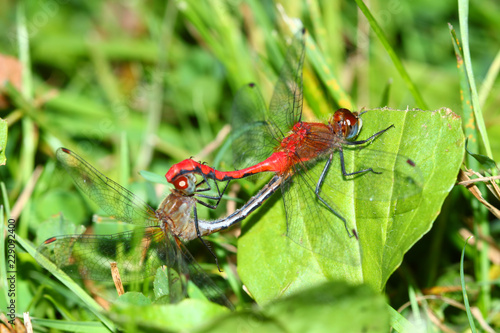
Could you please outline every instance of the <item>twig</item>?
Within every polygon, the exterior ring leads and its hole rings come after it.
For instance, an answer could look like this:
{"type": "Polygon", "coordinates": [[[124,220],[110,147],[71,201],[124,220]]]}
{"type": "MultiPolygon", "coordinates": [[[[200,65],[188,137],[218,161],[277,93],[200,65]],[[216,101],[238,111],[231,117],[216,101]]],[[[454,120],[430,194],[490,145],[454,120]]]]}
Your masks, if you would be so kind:
{"type": "Polygon", "coordinates": [[[18,198],[12,209],[11,214],[12,218],[17,220],[24,206],[28,200],[31,195],[38,180],[43,170],[43,167],[39,165],[35,169],[27,184],[18,198]]]}
{"type": "Polygon", "coordinates": [[[119,270],[115,261],[110,263],[112,276],[118,295],[120,296],[124,294],[125,293],[120,275],[119,270]]]}

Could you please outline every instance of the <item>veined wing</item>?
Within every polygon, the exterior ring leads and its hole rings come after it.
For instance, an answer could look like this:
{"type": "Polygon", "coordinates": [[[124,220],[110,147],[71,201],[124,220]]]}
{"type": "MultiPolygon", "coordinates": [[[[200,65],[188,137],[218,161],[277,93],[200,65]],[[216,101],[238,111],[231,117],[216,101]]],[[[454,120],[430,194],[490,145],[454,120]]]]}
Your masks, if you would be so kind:
{"type": "Polygon", "coordinates": [[[172,233],[165,236],[160,227],[147,227],[110,235],[93,235],[87,234],[58,236],[47,239],[37,250],[37,255],[42,255],[54,263],[70,277],[104,281],[112,281],[111,268],[111,263],[116,263],[122,281],[126,282],[144,279],[157,274],[158,268],[164,266],[168,281],[169,296],[172,303],[178,302],[187,296],[187,281],[192,280],[206,296],[210,300],[226,306],[232,309],[233,307],[222,292],[200,267],[182,243],[172,233]]]}
{"type": "MultiPolygon", "coordinates": [[[[343,152],[346,172],[350,173],[371,168],[374,172],[368,171],[346,177],[342,175],[339,151],[334,152],[334,158],[321,186],[321,190],[340,194],[354,199],[362,204],[363,201],[374,202],[385,202],[400,201],[417,196],[421,193],[423,184],[423,177],[420,169],[416,163],[406,156],[366,148],[344,147],[343,152]]],[[[313,166],[308,166],[312,179],[319,179],[325,163],[324,159],[313,166]]]]}
{"type": "Polygon", "coordinates": [[[158,224],[155,217],[155,213],[153,209],[138,197],[117,183],[105,176],[93,167],[87,162],[75,153],[65,148],[59,148],[56,153],[57,158],[67,172],[73,179],[74,183],[92,200],[111,216],[118,220],[142,226],[153,226],[158,224]]]}
{"type": "Polygon", "coordinates": [[[297,122],[301,120],[303,97],[303,84],[302,73],[305,51],[305,29],[301,29],[294,37],[285,57],[285,62],[281,69],[279,78],[270,102],[269,111],[269,121],[272,125],[273,135],[278,138],[284,138],[287,134],[297,122]]]}
{"type": "Polygon", "coordinates": [[[416,207],[421,194],[423,178],[417,165],[410,159],[405,156],[367,149],[343,149],[347,173],[371,168],[376,172],[368,172],[346,177],[342,175],[338,153],[324,178],[318,192],[323,202],[314,194],[325,164],[325,159],[305,164],[301,163],[294,166],[294,174],[283,189],[283,195],[287,217],[287,233],[293,241],[317,253],[351,265],[357,263],[356,255],[351,247],[354,233],[357,229],[356,218],[380,218],[404,213],[416,207]],[[381,201],[390,203],[382,206],[381,201]]]}
{"type": "Polygon", "coordinates": [[[244,168],[261,162],[270,156],[281,141],[301,118],[302,110],[302,69],[304,58],[305,42],[304,38],[305,30],[303,29],[295,35],[291,45],[288,49],[284,64],[281,69],[279,78],[271,99],[269,110],[267,108],[260,92],[256,85],[250,84],[240,89],[234,99],[232,110],[233,145],[234,167],[239,168],[244,168]]]}
{"type": "Polygon", "coordinates": [[[116,262],[123,281],[141,280],[156,273],[157,268],[172,261],[172,249],[166,241],[163,232],[160,227],[147,227],[110,235],[98,235],[86,234],[57,236],[48,239],[37,249],[38,253],[48,258],[72,278],[82,278],[94,280],[111,281],[110,262],[116,262]]]}
{"type": "Polygon", "coordinates": [[[222,291],[199,265],[180,240],[176,243],[179,248],[180,249],[176,252],[183,256],[178,258],[178,263],[179,270],[183,275],[188,277],[203,293],[210,301],[223,305],[234,311],[234,307],[232,304],[227,298],[222,291]]]}
{"type": "Polygon", "coordinates": [[[261,162],[270,156],[273,152],[275,147],[279,145],[281,137],[275,138],[271,130],[271,126],[266,119],[266,106],[259,89],[255,84],[248,84],[240,89],[235,96],[232,108],[232,135],[233,163],[236,168],[241,169],[261,162]]]}
{"type": "Polygon", "coordinates": [[[352,258],[348,256],[350,249],[349,244],[358,228],[356,218],[388,218],[410,211],[418,205],[422,188],[422,175],[417,165],[409,158],[399,155],[362,149],[345,153],[346,172],[350,173],[372,167],[375,172],[370,171],[347,177],[343,177],[338,156],[331,164],[318,191],[321,200],[316,196],[315,191],[325,165],[325,159],[305,164],[300,163],[294,166],[294,174],[284,196],[287,213],[287,224],[290,238],[298,243],[309,244],[304,246],[319,254],[331,257],[340,262],[350,263],[352,258]],[[355,157],[351,154],[363,154],[355,157]]]}
{"type": "Polygon", "coordinates": [[[294,176],[289,179],[282,188],[283,200],[285,205],[287,229],[287,236],[293,241],[299,245],[313,252],[332,259],[336,262],[350,266],[355,266],[360,264],[357,244],[352,244],[357,240],[353,237],[350,238],[346,232],[345,226],[340,217],[337,205],[333,204],[330,206],[337,214],[334,213],[322,203],[318,199],[314,192],[316,184],[309,174],[303,170],[296,169],[294,176]]]}

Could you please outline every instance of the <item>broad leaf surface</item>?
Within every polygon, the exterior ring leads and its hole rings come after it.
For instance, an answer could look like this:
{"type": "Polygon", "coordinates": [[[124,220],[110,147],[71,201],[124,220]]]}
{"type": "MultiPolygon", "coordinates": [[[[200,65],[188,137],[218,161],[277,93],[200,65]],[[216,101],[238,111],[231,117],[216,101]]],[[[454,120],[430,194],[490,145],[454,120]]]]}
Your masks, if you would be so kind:
{"type": "Polygon", "coordinates": [[[256,309],[236,312],[224,317],[216,319],[195,332],[228,332],[245,331],[258,332],[351,332],[387,332],[389,328],[389,317],[384,297],[375,293],[368,286],[350,286],[345,283],[327,282],[288,297],[269,303],[260,310],[256,309]]]}
{"type": "Polygon", "coordinates": [[[109,316],[119,324],[129,325],[125,327],[127,331],[150,332],[168,332],[192,329],[213,318],[229,313],[228,309],[222,306],[209,302],[190,299],[186,299],[177,304],[155,304],[147,306],[143,305],[138,305],[135,301],[115,303],[110,310],[109,316]],[[133,321],[129,320],[133,317],[133,321]]]}
{"type": "MultiPolygon", "coordinates": [[[[332,223],[334,229],[328,242],[322,242],[321,246],[330,246],[321,255],[305,248],[317,248],[316,244],[300,246],[286,235],[286,219],[281,195],[277,194],[254,215],[243,224],[243,233],[239,240],[238,253],[238,270],[242,280],[259,303],[267,301],[324,280],[345,280],[351,283],[367,283],[377,290],[382,290],[388,278],[400,264],[405,252],[429,230],[440,211],[443,201],[453,186],[464,155],[464,142],[460,118],[448,109],[433,111],[401,111],[384,109],[369,111],[362,115],[363,128],[357,140],[363,140],[394,123],[394,127],[376,139],[367,149],[388,153],[383,156],[396,156],[409,157],[416,165],[419,175],[417,193],[413,190],[407,195],[384,182],[368,182],[361,176],[347,180],[342,177],[337,157],[326,177],[333,177],[337,186],[322,189],[322,195],[328,197],[350,224],[356,228],[359,238],[349,238],[342,222],[332,223]],[[376,195],[372,196],[368,192],[373,191],[376,195]],[[332,255],[322,255],[326,252],[332,255]]],[[[362,160],[366,153],[354,153],[346,156],[345,164],[349,172],[369,163],[362,160]]],[[[309,207],[302,207],[299,200],[297,211],[301,212],[304,223],[304,235],[316,232],[307,226],[309,207]]],[[[323,162],[311,171],[315,174],[321,171],[323,162]]],[[[310,191],[301,191],[305,195],[312,195],[310,191]]],[[[313,236],[303,242],[317,239],[313,236]]],[[[395,173],[393,177],[402,177],[395,173]]]]}

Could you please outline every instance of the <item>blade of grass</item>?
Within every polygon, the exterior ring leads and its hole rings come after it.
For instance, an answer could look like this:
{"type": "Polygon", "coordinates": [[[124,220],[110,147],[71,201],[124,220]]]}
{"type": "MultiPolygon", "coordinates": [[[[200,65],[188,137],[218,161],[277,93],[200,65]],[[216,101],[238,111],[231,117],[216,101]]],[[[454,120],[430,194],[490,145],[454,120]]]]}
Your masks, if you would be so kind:
{"type": "Polygon", "coordinates": [[[500,71],[500,50],[496,56],[488,70],[488,71],[479,91],[479,102],[482,108],[486,100],[493,86],[493,85],[497,78],[500,71]]]}
{"type": "Polygon", "coordinates": [[[468,23],[468,12],[469,0],[459,0],[458,3],[460,30],[462,40],[462,44],[465,68],[472,96],[472,102],[476,125],[479,129],[487,157],[493,158],[488,136],[486,130],[477,92],[473,71],[472,67],[469,44],[468,23]]]}
{"type": "Polygon", "coordinates": [[[109,59],[104,52],[102,46],[105,44],[98,40],[99,36],[88,42],[89,56],[92,64],[100,87],[101,87],[104,94],[108,101],[112,105],[122,100],[122,96],[119,88],[119,84],[114,73],[109,59]]]}
{"type": "MultiPolygon", "coordinates": [[[[478,129],[474,125],[475,121],[473,113],[471,90],[468,78],[464,68],[463,51],[461,47],[455,31],[451,25],[449,25],[451,35],[457,61],[457,66],[459,74],[461,90],[463,112],[462,113],[465,133],[468,138],[468,149],[474,151],[479,151],[478,129]]],[[[489,234],[489,227],[487,219],[487,209],[472,197],[470,197],[471,203],[473,210],[475,225],[474,223],[475,234],[478,235],[478,226],[480,224],[483,234],[489,234]]],[[[488,247],[486,243],[479,251],[474,253],[479,264],[475,265],[475,269],[479,280],[484,280],[488,275],[489,268],[488,247]]],[[[489,286],[483,285],[480,290],[479,305],[484,310],[489,308],[490,292],[491,290],[489,286]]],[[[467,164],[471,169],[480,170],[480,165],[476,159],[468,153],[466,157],[467,164]]],[[[486,190],[484,184],[477,184],[482,191],[486,190]]]]}
{"type": "Polygon", "coordinates": [[[1,205],[5,211],[5,216],[11,216],[11,211],[10,206],[7,189],[4,182],[0,182],[0,188],[2,197],[3,205],[1,205]]]}
{"type": "Polygon", "coordinates": [[[95,322],[85,321],[86,322],[78,321],[71,321],[71,322],[59,320],[55,320],[36,318],[32,318],[32,323],[43,327],[56,329],[57,330],[75,332],[91,332],[96,333],[105,332],[109,332],[109,330],[99,322],[95,322]]]}
{"type": "Polygon", "coordinates": [[[417,323],[417,326],[420,326],[422,319],[420,315],[420,307],[419,307],[414,288],[410,285],[409,288],[409,296],[412,313],[414,318],[414,322],[417,323]]]}
{"type": "MultiPolygon", "coordinates": [[[[473,126],[474,120],[473,115],[470,111],[472,107],[470,88],[464,66],[463,57],[463,51],[461,47],[455,31],[452,25],[448,24],[457,62],[457,66],[460,82],[460,93],[462,104],[462,114],[465,133],[467,138],[469,138],[469,143],[468,148],[474,151],[479,151],[479,146],[477,138],[477,129],[473,126]]],[[[477,169],[478,165],[474,160],[468,157],[468,163],[469,167],[477,169]]]]}
{"type": "MultiPolygon", "coordinates": [[[[306,46],[308,58],[310,62],[318,74],[318,75],[330,94],[337,103],[340,108],[355,109],[353,102],[348,94],[343,89],[340,85],[340,83],[335,74],[326,62],[323,54],[316,44],[314,40],[310,34],[306,34],[306,46]]],[[[294,32],[303,27],[298,26],[297,22],[286,17],[286,13],[282,12],[283,18],[290,28],[294,32]]]]}
{"type": "Polygon", "coordinates": [[[114,325],[108,318],[103,315],[104,309],[91,297],[76,283],[72,279],[59,269],[50,261],[44,257],[38,254],[33,246],[18,235],[16,235],[16,239],[18,242],[31,256],[36,257],[39,264],[50,272],[62,283],[85,303],[91,312],[99,318],[104,325],[108,327],[111,331],[115,331],[114,325]]]}
{"type": "Polygon", "coordinates": [[[405,318],[397,311],[391,307],[392,306],[387,305],[388,310],[390,314],[390,324],[392,328],[396,331],[401,333],[404,332],[415,332],[416,330],[415,326],[411,323],[405,318]]]}
{"type": "MultiPolygon", "coordinates": [[[[33,100],[33,91],[31,65],[29,49],[29,36],[25,17],[24,2],[19,2],[17,8],[16,19],[19,55],[22,66],[22,94],[25,99],[29,101],[33,100]]],[[[18,178],[23,186],[28,182],[34,170],[36,147],[38,143],[38,137],[36,129],[32,119],[28,118],[22,118],[22,139],[20,163],[21,171],[21,177],[18,178]]],[[[25,208],[21,214],[21,218],[17,222],[17,233],[26,238],[28,231],[28,215],[31,210],[31,200],[28,199],[25,205],[25,208]]]]}
{"type": "Polygon", "coordinates": [[[317,2],[313,1],[309,3],[309,10],[311,18],[311,21],[314,27],[314,35],[318,44],[323,46],[323,53],[330,68],[337,68],[336,72],[341,73],[340,67],[344,62],[343,57],[345,52],[344,43],[342,40],[342,16],[341,3],[337,1],[329,1],[317,2]]]}
{"type": "MultiPolygon", "coordinates": [[[[76,321],[76,319],[73,314],[73,313],[62,304],[49,295],[44,295],[44,299],[45,299],[52,303],[55,308],[61,315],[64,320],[71,322],[76,321]]],[[[41,290],[40,294],[42,294],[44,290],[41,290]]],[[[33,301],[36,301],[34,297],[33,301]]],[[[33,304],[37,304],[35,303],[33,302],[33,304]]]]}
{"type": "Polygon", "coordinates": [[[7,142],[8,136],[8,122],[0,117],[0,166],[5,165],[7,160],[5,155],[6,151],[7,142]]]}
{"type": "Polygon", "coordinates": [[[128,145],[127,135],[127,131],[122,131],[119,149],[120,152],[119,156],[120,160],[120,174],[119,178],[120,182],[119,183],[126,188],[130,187],[129,186],[130,174],[130,153],[128,145]]]}
{"type": "Polygon", "coordinates": [[[161,25],[161,31],[157,42],[159,51],[156,68],[153,74],[150,93],[151,97],[149,105],[146,126],[136,163],[134,167],[134,174],[141,170],[146,169],[151,162],[153,155],[153,151],[154,145],[151,144],[153,136],[158,132],[164,100],[165,82],[164,78],[168,75],[168,63],[174,28],[177,16],[177,10],[175,2],[169,1],[166,6],[165,11],[161,25]]]}
{"type": "Polygon", "coordinates": [[[23,118],[27,119],[26,115],[33,120],[39,128],[49,133],[55,137],[61,142],[63,146],[70,146],[70,147],[74,145],[73,141],[66,137],[61,130],[54,126],[48,121],[46,116],[40,110],[36,108],[26,99],[22,96],[10,82],[8,82],[2,89],[11,100],[13,104],[23,112],[23,118]]]}
{"type": "Polygon", "coordinates": [[[461,255],[460,266],[460,277],[461,283],[464,302],[469,323],[472,332],[474,333],[477,331],[476,330],[472,314],[471,312],[466,289],[464,274],[464,269],[463,265],[464,259],[465,249],[469,240],[472,236],[466,240],[466,241],[463,247],[461,255]]]}
{"type": "MultiPolygon", "coordinates": [[[[492,158],[492,154],[488,136],[486,130],[476,87],[471,61],[468,31],[468,0],[459,0],[458,3],[460,29],[462,40],[462,47],[467,81],[470,88],[474,117],[468,124],[472,126],[478,130],[483,142],[484,148],[488,157],[492,158]]],[[[474,227],[476,236],[480,234],[483,237],[490,237],[489,224],[487,218],[487,209],[477,201],[473,199],[472,204],[474,211],[474,218],[475,222],[474,227]]],[[[478,257],[479,261],[476,265],[476,272],[479,280],[485,282],[489,279],[490,264],[488,255],[489,251],[489,247],[487,243],[480,249],[478,257]]],[[[486,316],[490,309],[491,303],[491,286],[486,283],[481,286],[478,304],[483,315],[486,316]]],[[[480,189],[484,191],[484,187],[481,183],[480,189]]],[[[496,175],[496,170],[492,170],[493,175],[496,175]]],[[[478,164],[474,161],[473,167],[478,164]]]]}
{"type": "Polygon", "coordinates": [[[227,263],[227,259],[226,261],[223,265],[223,270],[226,272],[227,276],[227,280],[230,287],[236,296],[240,304],[245,304],[244,296],[243,295],[243,290],[241,284],[241,282],[229,265],[227,263]]]}
{"type": "Polygon", "coordinates": [[[31,63],[29,49],[29,35],[28,30],[26,24],[26,20],[24,7],[24,3],[20,2],[17,6],[16,17],[17,38],[19,57],[23,68],[22,73],[22,93],[24,97],[31,100],[33,96],[32,83],[31,63]]]}
{"type": "Polygon", "coordinates": [[[409,76],[401,61],[389,43],[387,38],[379,25],[367,7],[362,0],[355,0],[358,6],[363,13],[370,24],[371,27],[382,44],[393,62],[397,70],[406,84],[409,90],[414,98],[416,103],[419,108],[426,110],[429,109],[427,105],[424,101],[418,89],[409,76]]]}
{"type": "Polygon", "coordinates": [[[350,97],[341,86],[339,81],[333,71],[328,65],[321,51],[316,44],[312,37],[308,33],[306,42],[307,50],[307,55],[309,56],[309,60],[323,83],[327,88],[330,94],[341,108],[356,109],[350,97]]]}
{"type": "Polygon", "coordinates": [[[179,9],[182,13],[196,28],[201,37],[202,41],[206,43],[212,51],[224,65],[228,72],[228,79],[234,91],[246,83],[255,81],[255,77],[252,71],[248,71],[248,64],[251,64],[250,53],[239,28],[230,16],[222,9],[224,5],[219,2],[201,2],[189,0],[187,1],[177,1],[179,9]],[[205,9],[204,6],[210,6],[205,9]]]}
{"type": "Polygon", "coordinates": [[[393,81],[392,79],[389,79],[384,89],[380,103],[380,107],[383,107],[388,106],[390,95],[390,93],[393,81]]]}
{"type": "Polygon", "coordinates": [[[255,19],[256,25],[261,29],[248,29],[248,35],[249,43],[255,47],[256,39],[263,40],[266,46],[266,55],[269,60],[276,68],[280,68],[283,62],[283,54],[280,49],[276,39],[275,30],[275,23],[271,17],[266,12],[263,2],[256,0],[248,0],[248,4],[250,7],[253,14],[253,19],[255,19]]]}

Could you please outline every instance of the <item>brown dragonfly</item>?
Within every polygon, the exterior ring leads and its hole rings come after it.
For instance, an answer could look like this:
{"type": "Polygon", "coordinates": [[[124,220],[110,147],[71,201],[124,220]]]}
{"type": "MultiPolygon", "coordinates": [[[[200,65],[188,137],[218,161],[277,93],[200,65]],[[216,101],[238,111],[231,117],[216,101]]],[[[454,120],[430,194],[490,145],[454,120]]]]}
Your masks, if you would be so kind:
{"type": "Polygon", "coordinates": [[[108,235],[85,234],[56,236],[48,239],[38,248],[39,254],[48,258],[71,277],[95,280],[112,280],[110,264],[115,262],[119,270],[122,281],[140,280],[156,274],[159,267],[164,266],[168,268],[168,273],[171,302],[176,302],[185,297],[187,281],[191,279],[203,292],[207,298],[232,308],[231,304],[216,285],[201,268],[182,242],[204,236],[227,227],[227,219],[237,220],[241,219],[238,212],[224,219],[208,221],[197,221],[196,205],[200,203],[207,204],[196,197],[201,197],[217,200],[218,205],[222,195],[215,197],[199,193],[210,190],[210,185],[203,180],[197,183],[194,174],[187,175],[179,181],[181,189],[172,189],[156,211],[134,194],[102,174],[74,152],[65,148],[59,148],[56,153],[57,159],[72,178],[77,187],[114,219],[134,225],[133,229],[125,232],[108,235]]]}

